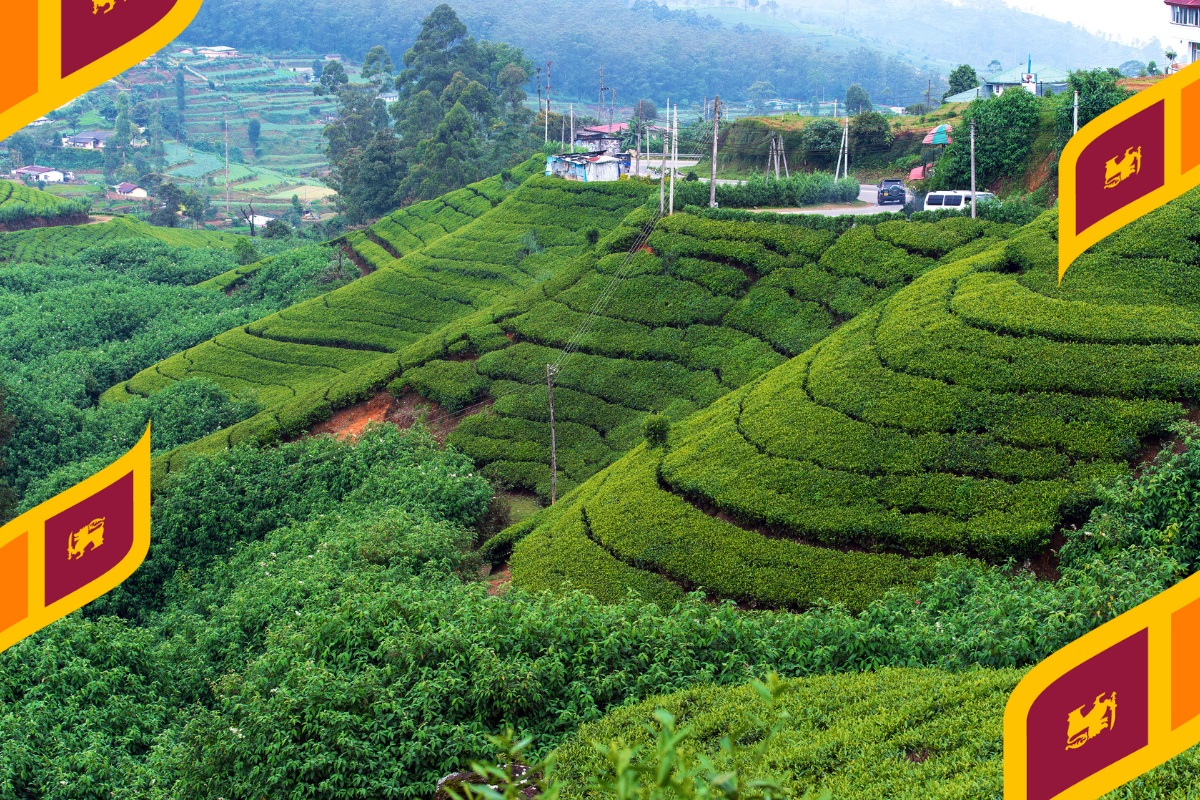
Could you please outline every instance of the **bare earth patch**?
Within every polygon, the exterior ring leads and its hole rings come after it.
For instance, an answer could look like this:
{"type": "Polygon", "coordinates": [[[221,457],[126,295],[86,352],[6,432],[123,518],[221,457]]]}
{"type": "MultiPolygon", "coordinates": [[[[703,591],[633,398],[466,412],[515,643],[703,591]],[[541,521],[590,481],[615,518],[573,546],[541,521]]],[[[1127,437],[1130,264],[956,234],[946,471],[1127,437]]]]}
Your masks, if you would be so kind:
{"type": "Polygon", "coordinates": [[[439,405],[409,392],[398,398],[386,391],[382,391],[369,399],[334,412],[332,416],[312,429],[312,436],[331,435],[341,440],[359,437],[369,423],[391,423],[402,429],[409,429],[420,421],[439,443],[444,443],[446,438],[465,417],[485,411],[493,403],[489,400],[471,407],[470,411],[459,415],[452,415],[439,405]]]}

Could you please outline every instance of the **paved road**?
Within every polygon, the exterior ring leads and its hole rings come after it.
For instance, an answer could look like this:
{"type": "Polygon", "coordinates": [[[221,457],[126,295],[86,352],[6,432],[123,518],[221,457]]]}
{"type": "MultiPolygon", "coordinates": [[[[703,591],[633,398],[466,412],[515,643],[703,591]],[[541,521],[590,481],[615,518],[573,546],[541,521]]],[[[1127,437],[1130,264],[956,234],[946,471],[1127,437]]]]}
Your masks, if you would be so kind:
{"type": "Polygon", "coordinates": [[[867,215],[881,213],[895,213],[902,210],[902,206],[898,204],[890,204],[882,206],[877,205],[877,185],[860,185],[860,194],[858,199],[868,205],[849,207],[832,204],[821,206],[781,209],[761,209],[783,214],[812,214],[826,216],[857,215],[867,215]]]}

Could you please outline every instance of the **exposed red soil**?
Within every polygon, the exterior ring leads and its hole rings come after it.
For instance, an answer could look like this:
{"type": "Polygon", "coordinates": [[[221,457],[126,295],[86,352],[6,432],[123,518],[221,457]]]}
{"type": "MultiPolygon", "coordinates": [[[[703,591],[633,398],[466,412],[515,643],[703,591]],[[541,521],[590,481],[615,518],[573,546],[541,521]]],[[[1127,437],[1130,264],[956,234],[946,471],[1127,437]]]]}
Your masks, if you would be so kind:
{"type": "MultiPolygon", "coordinates": [[[[1183,440],[1169,434],[1157,438],[1150,442],[1147,449],[1134,465],[1134,475],[1140,477],[1161,453],[1169,447],[1171,453],[1177,455],[1183,452],[1184,448],[1183,440]]],[[[1200,424],[1200,406],[1188,406],[1185,419],[1194,424],[1200,424]]]]}
{"type": "Polygon", "coordinates": [[[368,424],[373,422],[382,423],[399,407],[399,400],[387,392],[380,392],[370,399],[334,412],[330,418],[316,426],[312,431],[312,435],[332,435],[340,440],[359,437],[368,424]]]}
{"type": "Polygon", "coordinates": [[[450,414],[439,405],[409,392],[398,398],[386,391],[382,391],[369,399],[334,412],[332,416],[312,429],[311,435],[331,435],[341,440],[359,437],[369,423],[391,423],[402,429],[412,428],[419,420],[438,442],[444,443],[447,435],[453,431],[464,418],[484,411],[492,405],[491,399],[471,407],[470,411],[457,416],[450,414]]]}
{"type": "Polygon", "coordinates": [[[497,568],[493,568],[487,575],[489,587],[488,592],[488,596],[499,596],[506,593],[511,583],[511,567],[506,563],[497,568]]]}
{"type": "Polygon", "coordinates": [[[643,245],[638,248],[638,252],[645,252],[654,255],[655,251],[648,245],[643,245]]]}
{"type": "Polygon", "coordinates": [[[342,244],[341,249],[342,253],[348,258],[357,266],[364,277],[374,271],[374,267],[372,266],[355,251],[352,247],[347,244],[342,244]]]}

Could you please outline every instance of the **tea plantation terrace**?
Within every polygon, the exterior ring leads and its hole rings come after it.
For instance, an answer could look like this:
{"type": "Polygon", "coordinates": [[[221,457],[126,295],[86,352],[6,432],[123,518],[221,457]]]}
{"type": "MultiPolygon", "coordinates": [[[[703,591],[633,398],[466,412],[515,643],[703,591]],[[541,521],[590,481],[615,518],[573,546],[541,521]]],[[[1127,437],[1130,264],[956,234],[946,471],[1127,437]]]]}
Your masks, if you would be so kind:
{"type": "MultiPolygon", "coordinates": [[[[965,556],[1000,562],[1033,557],[1046,548],[1058,527],[1083,516],[1094,503],[1094,484],[1126,474],[1151,437],[1161,435],[1195,403],[1200,389],[1200,290],[1196,289],[1200,197],[1192,195],[1109,239],[1082,259],[1057,287],[1054,215],[1046,214],[1005,242],[980,238],[792,359],[673,427],[664,447],[640,446],[554,507],[507,534],[519,542],[511,558],[514,584],[533,589],[576,587],[613,600],[634,588],[650,599],[669,602],[689,588],[759,606],[803,608],[825,599],[861,608],[893,586],[910,586],[930,574],[938,559],[965,556]]],[[[864,268],[885,269],[873,258],[864,268]]]]}

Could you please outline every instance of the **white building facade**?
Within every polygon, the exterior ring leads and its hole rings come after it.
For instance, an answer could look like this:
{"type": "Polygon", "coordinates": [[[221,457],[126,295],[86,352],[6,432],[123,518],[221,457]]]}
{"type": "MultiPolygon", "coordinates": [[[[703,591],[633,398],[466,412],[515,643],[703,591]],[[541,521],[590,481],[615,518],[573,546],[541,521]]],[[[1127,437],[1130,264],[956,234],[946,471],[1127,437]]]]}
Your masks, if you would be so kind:
{"type": "Polygon", "coordinates": [[[1164,40],[1164,46],[1174,49],[1177,54],[1176,64],[1182,68],[1200,60],[1200,0],[1164,0],[1170,13],[1168,31],[1164,40]]]}

